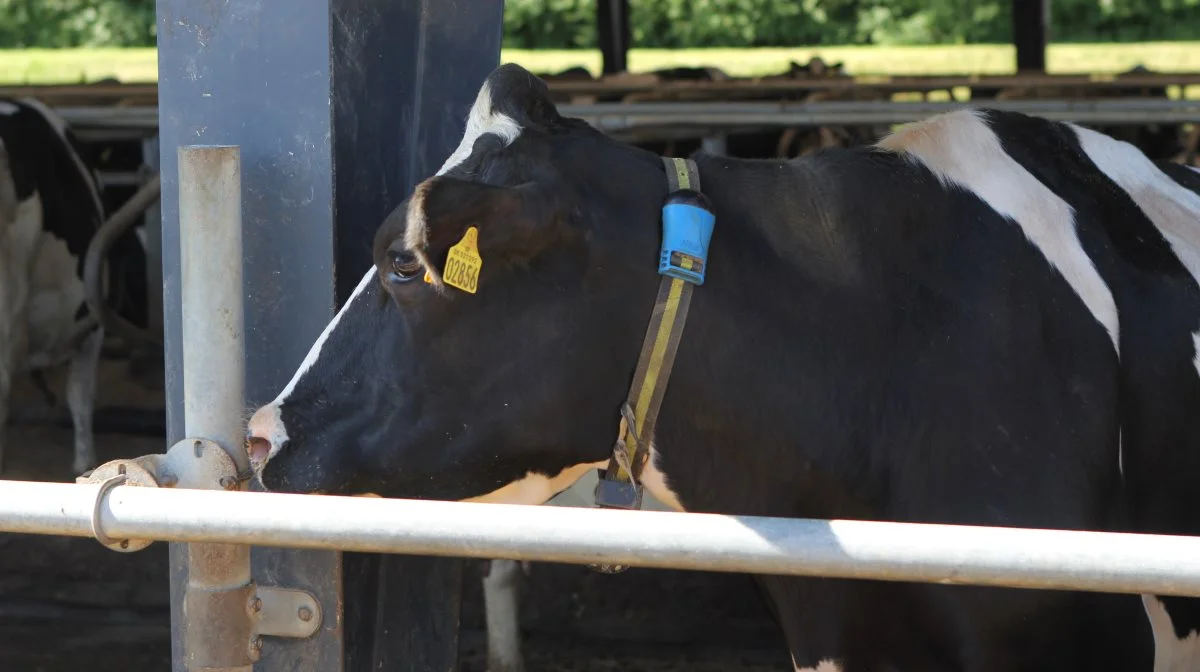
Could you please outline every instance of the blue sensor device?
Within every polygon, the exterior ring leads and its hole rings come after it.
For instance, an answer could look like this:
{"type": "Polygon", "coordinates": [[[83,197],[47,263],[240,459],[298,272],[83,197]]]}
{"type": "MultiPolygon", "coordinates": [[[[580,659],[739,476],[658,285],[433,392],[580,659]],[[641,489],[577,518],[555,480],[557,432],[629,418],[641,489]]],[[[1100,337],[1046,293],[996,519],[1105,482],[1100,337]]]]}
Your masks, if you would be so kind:
{"type": "Polygon", "coordinates": [[[715,214],[704,195],[695,191],[685,189],[671,193],[662,209],[662,221],[663,233],[658,272],[663,275],[702,285],[705,278],[709,246],[715,223],[715,214]]]}

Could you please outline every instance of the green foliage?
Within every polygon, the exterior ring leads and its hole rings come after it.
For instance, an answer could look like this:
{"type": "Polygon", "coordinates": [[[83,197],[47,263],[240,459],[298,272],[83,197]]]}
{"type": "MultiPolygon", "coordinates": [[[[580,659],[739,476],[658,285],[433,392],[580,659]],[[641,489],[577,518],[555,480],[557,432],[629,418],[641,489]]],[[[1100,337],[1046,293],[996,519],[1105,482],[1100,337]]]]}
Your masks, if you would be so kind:
{"type": "Polygon", "coordinates": [[[153,45],[155,40],[155,0],[0,0],[0,46],[4,48],[100,46],[142,46],[153,45]]]}
{"type": "MultiPolygon", "coordinates": [[[[635,46],[645,48],[749,47],[868,44],[887,45],[986,43],[1011,42],[1011,0],[631,0],[631,23],[635,46]]],[[[1200,38],[1200,0],[1051,0],[1051,34],[1054,41],[1077,42],[1192,40],[1200,38]]],[[[595,46],[594,0],[506,0],[505,46],[515,48],[574,48],[595,46]]]]}
{"type": "MultiPolygon", "coordinates": [[[[1010,0],[631,0],[631,21],[635,47],[669,48],[845,45],[852,44],[902,45],[921,44],[1000,43],[1011,41],[1010,0]]],[[[155,41],[155,0],[0,0],[0,48],[88,46],[152,46],[155,41]]],[[[1200,0],[1051,0],[1052,40],[1062,42],[1112,42],[1200,39],[1200,0]]],[[[595,0],[506,0],[504,46],[511,48],[592,48],[596,45],[595,0]]]]}

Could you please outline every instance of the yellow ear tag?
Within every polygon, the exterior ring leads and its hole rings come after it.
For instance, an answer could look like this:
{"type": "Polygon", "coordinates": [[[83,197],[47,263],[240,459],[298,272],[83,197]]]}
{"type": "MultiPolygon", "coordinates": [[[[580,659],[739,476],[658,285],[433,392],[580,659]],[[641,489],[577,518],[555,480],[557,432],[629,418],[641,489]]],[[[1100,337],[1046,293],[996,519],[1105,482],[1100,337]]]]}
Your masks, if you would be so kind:
{"type": "Polygon", "coordinates": [[[477,246],[478,230],[472,226],[467,229],[462,239],[449,249],[443,275],[443,281],[447,284],[472,294],[476,293],[479,275],[482,264],[482,260],[478,252],[477,246]]]}

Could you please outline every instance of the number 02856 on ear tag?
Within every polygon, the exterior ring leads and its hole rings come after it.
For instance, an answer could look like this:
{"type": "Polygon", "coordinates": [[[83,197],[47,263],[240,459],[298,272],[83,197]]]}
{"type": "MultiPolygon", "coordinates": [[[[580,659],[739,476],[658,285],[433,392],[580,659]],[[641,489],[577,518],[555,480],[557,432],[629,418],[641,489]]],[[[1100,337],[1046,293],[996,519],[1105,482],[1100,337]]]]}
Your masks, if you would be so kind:
{"type": "Polygon", "coordinates": [[[467,229],[462,239],[449,249],[443,273],[443,279],[446,284],[472,294],[476,293],[482,261],[477,248],[478,233],[477,228],[472,226],[467,229]]]}

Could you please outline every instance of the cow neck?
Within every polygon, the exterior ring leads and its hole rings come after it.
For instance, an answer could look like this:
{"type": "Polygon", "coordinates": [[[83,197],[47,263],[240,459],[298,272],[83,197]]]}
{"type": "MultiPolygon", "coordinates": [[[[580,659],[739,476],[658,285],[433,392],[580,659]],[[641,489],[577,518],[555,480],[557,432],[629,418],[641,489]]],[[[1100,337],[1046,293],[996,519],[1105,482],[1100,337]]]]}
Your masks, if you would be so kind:
{"type": "MultiPolygon", "coordinates": [[[[628,395],[620,410],[618,435],[607,467],[600,472],[594,495],[599,508],[641,509],[644,490],[639,477],[649,456],[649,447],[660,407],[685,325],[693,290],[703,283],[707,266],[708,246],[715,221],[713,210],[701,191],[698,167],[692,159],[664,158],[669,191],[662,209],[662,246],[660,250],[658,272],[662,277],[628,395]]],[[[592,564],[590,568],[603,573],[623,572],[628,566],[592,564]]]]}

